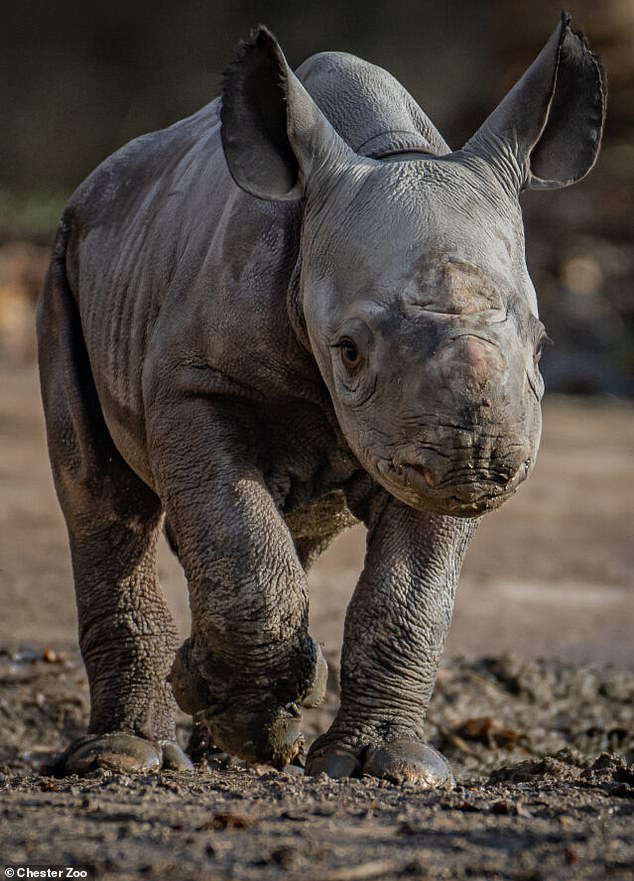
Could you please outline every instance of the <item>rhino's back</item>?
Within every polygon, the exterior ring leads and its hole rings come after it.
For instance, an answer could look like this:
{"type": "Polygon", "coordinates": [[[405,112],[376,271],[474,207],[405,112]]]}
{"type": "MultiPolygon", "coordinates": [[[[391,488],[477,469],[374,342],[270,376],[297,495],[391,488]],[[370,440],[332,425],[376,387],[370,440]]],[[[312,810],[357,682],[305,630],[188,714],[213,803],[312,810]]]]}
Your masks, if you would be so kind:
{"type": "Polygon", "coordinates": [[[217,99],[191,116],[165,129],[140,136],[119,149],[98,166],[75,191],[67,207],[67,216],[78,237],[75,243],[85,255],[89,251],[84,244],[87,236],[99,241],[99,252],[106,254],[108,241],[113,240],[113,252],[106,255],[111,269],[128,264],[128,247],[138,259],[157,238],[161,239],[158,223],[166,217],[170,218],[169,230],[174,249],[181,234],[190,232],[180,224],[195,213],[198,198],[206,198],[218,177],[215,166],[219,166],[220,140],[219,100],[217,99]]]}

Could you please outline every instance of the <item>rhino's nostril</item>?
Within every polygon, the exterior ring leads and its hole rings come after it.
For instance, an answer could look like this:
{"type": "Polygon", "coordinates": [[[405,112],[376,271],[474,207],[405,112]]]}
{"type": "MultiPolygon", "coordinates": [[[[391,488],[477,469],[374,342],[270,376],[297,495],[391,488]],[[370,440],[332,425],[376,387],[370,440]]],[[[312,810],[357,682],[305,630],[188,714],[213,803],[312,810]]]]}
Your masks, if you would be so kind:
{"type": "Polygon", "coordinates": [[[410,464],[409,467],[423,478],[428,487],[432,488],[436,486],[436,480],[430,469],[427,466],[418,464],[410,464]]]}
{"type": "Polygon", "coordinates": [[[526,460],[521,464],[517,470],[509,479],[507,483],[507,487],[514,489],[527,478],[530,466],[530,460],[526,460]]]}

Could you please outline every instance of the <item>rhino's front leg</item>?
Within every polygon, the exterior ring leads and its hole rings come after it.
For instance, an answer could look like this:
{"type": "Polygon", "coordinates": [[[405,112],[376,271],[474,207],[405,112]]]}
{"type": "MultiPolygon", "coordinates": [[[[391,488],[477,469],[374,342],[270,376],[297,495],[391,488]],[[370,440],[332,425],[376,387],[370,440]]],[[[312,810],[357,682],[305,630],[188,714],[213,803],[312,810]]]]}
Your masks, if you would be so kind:
{"type": "Polygon", "coordinates": [[[424,722],[452,614],[456,586],[466,546],[479,521],[420,513],[390,498],[374,514],[369,530],[365,567],[347,612],[342,655],[340,710],[330,730],[313,744],[308,757],[307,773],[315,774],[325,771],[332,777],[368,775],[383,777],[396,782],[413,781],[429,787],[451,786],[453,779],[447,760],[424,742],[424,722]]]}
{"type": "Polygon", "coordinates": [[[153,424],[151,443],[154,470],[168,520],[189,585],[192,634],[179,650],[170,676],[175,697],[183,710],[204,719],[217,746],[247,760],[269,762],[280,767],[292,760],[301,747],[299,704],[312,705],[323,697],[327,672],[321,651],[308,634],[308,608],[306,576],[297,558],[292,538],[265,484],[258,462],[263,456],[257,429],[247,409],[238,402],[229,405],[197,398],[170,403],[153,424]]]}

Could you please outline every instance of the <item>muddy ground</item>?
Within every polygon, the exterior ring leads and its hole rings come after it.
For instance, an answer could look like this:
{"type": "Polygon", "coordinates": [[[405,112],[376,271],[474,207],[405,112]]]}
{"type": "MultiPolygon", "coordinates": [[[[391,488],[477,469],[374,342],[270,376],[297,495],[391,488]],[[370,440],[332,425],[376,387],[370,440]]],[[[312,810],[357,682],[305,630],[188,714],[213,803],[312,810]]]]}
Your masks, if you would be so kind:
{"type": "MultiPolygon", "coordinates": [[[[303,778],[296,768],[286,772],[219,761],[199,766],[196,773],[135,776],[98,772],[84,779],[56,779],[45,772],[52,752],[83,731],[87,708],[85,678],[75,652],[4,651],[0,658],[0,714],[4,735],[0,761],[0,856],[7,862],[43,865],[49,863],[89,866],[98,878],[251,879],[301,879],[305,881],[358,881],[362,879],[504,878],[537,881],[634,877],[634,730],[633,726],[634,672],[504,656],[470,661],[450,658],[443,666],[430,713],[428,735],[452,761],[459,783],[453,792],[437,794],[368,779],[338,781],[303,778]]],[[[306,726],[308,738],[324,727],[337,701],[334,681],[324,708],[311,712],[306,726]]],[[[179,732],[184,744],[188,730],[184,718],[179,732]]]]}
{"type": "MultiPolygon", "coordinates": [[[[459,786],[452,793],[427,793],[368,780],[335,781],[217,762],[190,775],[123,776],[102,772],[82,780],[47,777],[46,767],[56,752],[85,729],[87,709],[86,681],[75,647],[75,619],[63,523],[57,509],[48,474],[34,368],[28,356],[19,363],[0,364],[0,761],[0,878],[5,862],[84,864],[100,878],[285,879],[332,881],[402,878],[573,879],[634,878],[634,532],[634,409],[618,401],[547,400],[543,449],[534,477],[500,513],[489,515],[469,551],[453,627],[430,714],[428,736],[453,762],[459,786]]],[[[307,740],[326,726],[337,701],[336,671],[342,614],[361,562],[363,537],[352,529],[311,573],[313,633],[323,642],[333,673],[325,706],[306,714],[307,740]]],[[[187,599],[178,566],[165,549],[161,550],[161,576],[181,633],[187,632],[187,599]]],[[[185,742],[188,722],[183,717],[179,734],[185,742]]]]}

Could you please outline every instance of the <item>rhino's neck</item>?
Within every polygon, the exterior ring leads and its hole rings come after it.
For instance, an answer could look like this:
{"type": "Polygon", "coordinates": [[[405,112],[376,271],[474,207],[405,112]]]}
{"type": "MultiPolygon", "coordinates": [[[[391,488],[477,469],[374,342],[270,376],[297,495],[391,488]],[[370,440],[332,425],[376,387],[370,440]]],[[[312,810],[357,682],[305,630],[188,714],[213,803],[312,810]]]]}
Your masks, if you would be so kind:
{"type": "Polygon", "coordinates": [[[404,87],[385,70],[347,53],[328,52],[312,56],[298,68],[297,74],[322,111],[337,131],[356,153],[373,158],[380,158],[388,154],[418,151],[439,155],[449,153],[450,149],[438,131],[404,87]]]}
{"type": "Polygon", "coordinates": [[[296,263],[290,279],[287,291],[287,311],[289,323],[298,342],[304,350],[312,355],[312,349],[309,338],[305,319],[301,291],[301,279],[302,259],[301,248],[300,248],[296,263]]]}

